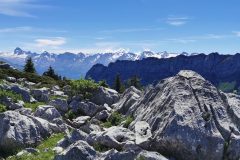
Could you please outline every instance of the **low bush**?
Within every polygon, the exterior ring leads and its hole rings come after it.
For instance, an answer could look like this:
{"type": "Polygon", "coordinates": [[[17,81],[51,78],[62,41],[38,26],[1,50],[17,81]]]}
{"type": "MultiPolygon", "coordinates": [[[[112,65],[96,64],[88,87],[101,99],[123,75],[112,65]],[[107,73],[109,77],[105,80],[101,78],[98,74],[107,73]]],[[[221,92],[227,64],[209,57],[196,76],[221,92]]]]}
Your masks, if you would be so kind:
{"type": "Polygon", "coordinates": [[[21,95],[19,94],[17,94],[11,91],[0,89],[0,99],[2,99],[6,97],[12,98],[11,99],[15,102],[17,102],[19,100],[23,100],[21,95]]]}
{"type": "Polygon", "coordinates": [[[107,121],[102,124],[103,127],[108,128],[112,127],[113,126],[117,126],[123,123],[123,127],[128,128],[128,127],[130,124],[134,119],[130,116],[125,117],[121,114],[117,112],[113,112],[109,118],[108,117],[107,121]]]}
{"type": "Polygon", "coordinates": [[[94,82],[93,80],[81,79],[79,80],[74,80],[70,81],[70,84],[72,88],[72,95],[79,95],[79,94],[83,95],[84,98],[87,99],[91,97],[91,94],[99,88],[99,84],[94,82]]]}
{"type": "Polygon", "coordinates": [[[7,107],[1,104],[0,105],[0,113],[2,113],[6,111],[7,111],[7,107]]]}
{"type": "Polygon", "coordinates": [[[112,148],[110,148],[99,143],[95,143],[93,146],[93,147],[96,151],[103,152],[110,150],[112,148]]]}

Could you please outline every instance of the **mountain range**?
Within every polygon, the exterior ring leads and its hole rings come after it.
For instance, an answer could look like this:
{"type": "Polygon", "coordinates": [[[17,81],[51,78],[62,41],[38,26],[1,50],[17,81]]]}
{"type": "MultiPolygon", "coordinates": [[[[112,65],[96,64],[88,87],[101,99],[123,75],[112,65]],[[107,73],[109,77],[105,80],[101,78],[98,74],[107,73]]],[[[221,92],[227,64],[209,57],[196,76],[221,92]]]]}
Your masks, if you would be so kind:
{"type": "MultiPolygon", "coordinates": [[[[140,60],[148,57],[163,58],[175,57],[180,54],[175,53],[161,52],[156,53],[149,51],[145,51],[141,53],[137,53],[127,52],[123,50],[115,52],[109,53],[98,53],[94,54],[76,53],[78,54],[68,52],[62,53],[50,53],[46,51],[41,53],[37,53],[29,51],[25,51],[18,47],[12,53],[0,52],[0,60],[4,61],[19,69],[22,69],[25,63],[27,57],[32,57],[33,61],[34,61],[37,72],[40,74],[47,70],[50,65],[54,68],[57,73],[62,76],[73,79],[77,79],[81,77],[84,77],[86,73],[93,65],[98,64],[108,65],[110,62],[114,62],[118,60],[129,60],[133,61],[136,60],[140,60]]],[[[183,52],[181,54],[188,55],[188,53],[183,52]]]]}
{"type": "Polygon", "coordinates": [[[175,57],[159,59],[157,58],[148,58],[140,60],[132,61],[125,60],[123,61],[116,61],[115,63],[111,63],[107,66],[100,64],[94,65],[89,71],[86,75],[87,78],[91,77],[93,79],[97,81],[102,80],[106,80],[108,84],[113,85],[114,80],[116,75],[119,74],[122,80],[125,81],[134,76],[138,76],[140,78],[143,85],[154,84],[161,80],[165,78],[170,77],[176,74],[181,70],[192,70],[198,73],[211,82],[216,86],[227,84],[230,88],[238,90],[238,88],[240,85],[240,54],[238,53],[234,55],[221,55],[217,53],[212,53],[208,55],[202,54],[189,56],[183,55],[179,55],[175,57]]]}

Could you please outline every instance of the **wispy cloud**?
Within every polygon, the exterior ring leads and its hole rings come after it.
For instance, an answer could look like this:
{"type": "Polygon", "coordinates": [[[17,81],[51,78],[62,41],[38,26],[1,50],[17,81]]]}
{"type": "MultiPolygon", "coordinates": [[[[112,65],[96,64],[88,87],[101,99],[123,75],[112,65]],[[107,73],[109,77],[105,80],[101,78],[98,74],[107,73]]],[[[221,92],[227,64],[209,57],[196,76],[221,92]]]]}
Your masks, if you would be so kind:
{"type": "Polygon", "coordinates": [[[234,36],[240,37],[240,31],[234,31],[232,32],[236,35],[234,36]]]}
{"type": "Polygon", "coordinates": [[[169,16],[166,21],[167,24],[174,26],[181,26],[186,24],[191,18],[187,17],[183,17],[169,16]]]}
{"type": "Polygon", "coordinates": [[[0,33],[16,33],[20,32],[18,33],[29,32],[33,32],[37,33],[42,32],[52,32],[57,33],[55,32],[64,33],[68,31],[55,29],[43,28],[37,28],[29,26],[23,26],[21,27],[14,27],[4,28],[0,28],[0,33]]]}
{"type": "Polygon", "coordinates": [[[56,47],[64,45],[66,43],[66,39],[62,37],[52,37],[54,38],[41,39],[37,39],[35,40],[37,48],[38,47],[56,47]]]}
{"type": "Polygon", "coordinates": [[[32,29],[32,27],[26,27],[28,26],[24,27],[20,27],[6,28],[0,28],[0,33],[9,33],[22,32],[31,31],[32,29]]]}
{"type": "Polygon", "coordinates": [[[37,16],[29,12],[30,9],[44,8],[48,6],[46,6],[40,5],[36,3],[36,0],[0,0],[0,14],[9,16],[20,17],[35,17],[37,16]]]}
{"type": "Polygon", "coordinates": [[[161,30],[164,28],[154,27],[148,27],[144,28],[128,28],[116,29],[99,31],[102,33],[126,33],[135,32],[139,32],[154,31],[161,30]]]}

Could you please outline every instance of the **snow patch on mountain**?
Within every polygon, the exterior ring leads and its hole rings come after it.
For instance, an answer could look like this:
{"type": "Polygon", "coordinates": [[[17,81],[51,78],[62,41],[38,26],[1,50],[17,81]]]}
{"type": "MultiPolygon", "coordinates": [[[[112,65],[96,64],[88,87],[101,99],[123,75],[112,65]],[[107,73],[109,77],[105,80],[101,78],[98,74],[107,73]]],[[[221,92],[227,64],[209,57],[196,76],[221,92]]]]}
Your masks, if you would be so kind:
{"type": "MultiPolygon", "coordinates": [[[[42,74],[51,65],[55,69],[57,73],[63,76],[70,78],[77,79],[85,76],[86,72],[94,65],[98,63],[105,65],[107,65],[111,62],[115,62],[117,60],[140,60],[144,58],[152,57],[159,58],[168,58],[176,56],[180,54],[175,53],[161,52],[155,53],[151,51],[145,51],[141,53],[133,53],[123,49],[112,53],[98,53],[94,54],[76,53],[78,54],[67,52],[61,54],[55,53],[50,53],[46,51],[42,53],[37,53],[29,51],[25,51],[18,47],[12,53],[0,52],[0,58],[5,59],[10,62],[16,66],[23,66],[25,62],[27,57],[32,57],[36,67],[37,73],[42,74]]],[[[188,55],[186,52],[184,55],[188,55]]]]}

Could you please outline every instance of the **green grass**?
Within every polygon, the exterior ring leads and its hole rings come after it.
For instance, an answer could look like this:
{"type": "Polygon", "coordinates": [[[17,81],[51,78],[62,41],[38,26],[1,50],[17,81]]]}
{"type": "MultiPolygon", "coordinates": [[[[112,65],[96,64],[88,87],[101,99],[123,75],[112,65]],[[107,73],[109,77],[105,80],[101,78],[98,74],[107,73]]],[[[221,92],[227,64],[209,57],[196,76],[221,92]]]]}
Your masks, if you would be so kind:
{"type": "Polygon", "coordinates": [[[39,102],[35,103],[25,103],[24,106],[26,108],[31,108],[33,112],[36,111],[37,107],[40,105],[44,105],[46,104],[42,102],[39,102]]]}
{"type": "Polygon", "coordinates": [[[6,106],[5,106],[1,104],[0,105],[0,113],[7,111],[7,110],[6,106]]]}
{"type": "Polygon", "coordinates": [[[19,94],[17,94],[11,91],[0,89],[0,99],[2,99],[6,97],[7,97],[11,98],[14,102],[17,102],[19,100],[23,100],[22,96],[19,94]]]}
{"type": "Polygon", "coordinates": [[[108,117],[107,121],[102,124],[103,127],[108,128],[112,127],[113,126],[117,126],[121,124],[123,122],[124,122],[123,127],[128,128],[129,124],[133,121],[133,118],[131,116],[125,117],[121,114],[117,112],[113,112],[109,118],[108,117]]]}
{"type": "Polygon", "coordinates": [[[18,157],[16,156],[11,157],[6,159],[7,160],[53,160],[55,156],[55,154],[53,150],[52,149],[56,146],[57,142],[64,138],[64,134],[63,133],[59,133],[59,134],[52,135],[52,136],[44,141],[38,146],[35,148],[39,150],[39,153],[23,155],[18,157]]]}
{"type": "Polygon", "coordinates": [[[54,100],[59,98],[62,99],[67,99],[67,97],[58,95],[51,95],[50,98],[50,100],[54,100]]]}

